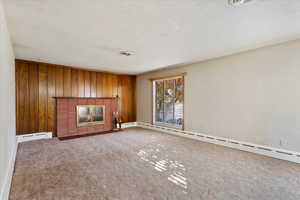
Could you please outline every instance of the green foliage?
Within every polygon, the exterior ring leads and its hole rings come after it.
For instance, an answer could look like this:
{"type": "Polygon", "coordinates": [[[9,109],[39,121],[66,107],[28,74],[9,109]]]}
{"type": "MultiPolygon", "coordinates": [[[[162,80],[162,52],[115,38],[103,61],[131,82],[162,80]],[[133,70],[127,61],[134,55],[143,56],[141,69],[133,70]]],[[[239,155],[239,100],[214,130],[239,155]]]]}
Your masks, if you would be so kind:
{"type": "Polygon", "coordinates": [[[164,109],[168,110],[171,109],[170,112],[172,111],[173,104],[183,103],[183,93],[184,95],[183,86],[183,78],[179,78],[177,79],[173,79],[161,81],[155,81],[156,103],[155,107],[156,111],[156,118],[158,121],[162,121],[164,111],[164,109]]]}

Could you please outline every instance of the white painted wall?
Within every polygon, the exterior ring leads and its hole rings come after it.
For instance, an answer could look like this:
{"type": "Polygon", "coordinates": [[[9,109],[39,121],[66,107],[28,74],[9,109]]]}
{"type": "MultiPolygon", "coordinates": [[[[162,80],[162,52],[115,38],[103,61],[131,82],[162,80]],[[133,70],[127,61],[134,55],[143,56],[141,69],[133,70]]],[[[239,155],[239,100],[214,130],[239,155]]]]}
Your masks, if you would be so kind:
{"type": "Polygon", "coordinates": [[[3,7],[2,0],[0,0],[0,199],[7,199],[8,191],[8,185],[10,177],[11,167],[14,161],[13,159],[16,147],[15,126],[15,68],[14,59],[15,59],[8,31],[3,7]]]}
{"type": "Polygon", "coordinates": [[[137,120],[143,122],[151,122],[151,85],[148,78],[180,72],[187,72],[185,83],[185,126],[186,130],[195,131],[206,134],[225,137],[248,142],[300,152],[300,40],[298,40],[274,46],[267,47],[243,53],[212,60],[175,68],[162,70],[137,76],[137,120]]]}

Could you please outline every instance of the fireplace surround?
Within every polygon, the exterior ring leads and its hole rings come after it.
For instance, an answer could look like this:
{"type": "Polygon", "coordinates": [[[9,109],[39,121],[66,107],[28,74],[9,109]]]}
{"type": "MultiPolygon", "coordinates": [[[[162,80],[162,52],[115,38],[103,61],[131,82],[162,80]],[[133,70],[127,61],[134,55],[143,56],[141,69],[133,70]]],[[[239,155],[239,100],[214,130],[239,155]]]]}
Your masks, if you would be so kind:
{"type": "Polygon", "coordinates": [[[64,139],[76,136],[80,136],[87,135],[112,131],[113,127],[113,113],[118,111],[117,107],[118,103],[116,97],[92,98],[94,97],[89,98],[81,97],[83,98],[73,97],[56,97],[57,109],[56,115],[57,119],[57,135],[60,139],[64,139]],[[83,125],[78,124],[78,108],[82,107],[82,112],[84,112],[84,116],[82,119],[83,125]],[[103,113],[103,121],[99,118],[98,122],[94,118],[95,112],[103,113]],[[93,110],[93,108],[97,108],[101,110],[93,110]]]}

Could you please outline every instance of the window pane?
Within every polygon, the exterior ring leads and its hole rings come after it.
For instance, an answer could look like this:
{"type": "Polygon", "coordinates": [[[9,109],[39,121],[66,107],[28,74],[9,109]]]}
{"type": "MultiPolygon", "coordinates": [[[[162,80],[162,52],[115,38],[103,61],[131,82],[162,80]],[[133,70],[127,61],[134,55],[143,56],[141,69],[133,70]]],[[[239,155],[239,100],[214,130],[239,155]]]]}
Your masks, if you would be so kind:
{"type": "Polygon", "coordinates": [[[154,104],[154,112],[155,122],[167,124],[178,127],[182,127],[183,123],[183,109],[184,93],[183,78],[174,78],[176,79],[163,80],[155,81],[153,86],[154,88],[155,95],[154,104]]]}
{"type": "Polygon", "coordinates": [[[184,98],[183,83],[183,78],[179,78],[174,81],[176,81],[175,86],[176,95],[175,102],[175,120],[177,125],[183,125],[183,102],[184,98]]]}
{"type": "Polygon", "coordinates": [[[155,121],[158,122],[163,122],[164,120],[163,108],[164,90],[163,81],[156,81],[155,84],[156,93],[155,104],[155,121]]]}
{"type": "Polygon", "coordinates": [[[175,91],[175,80],[165,80],[164,83],[164,122],[167,123],[172,124],[176,123],[174,119],[174,109],[175,91]]]}

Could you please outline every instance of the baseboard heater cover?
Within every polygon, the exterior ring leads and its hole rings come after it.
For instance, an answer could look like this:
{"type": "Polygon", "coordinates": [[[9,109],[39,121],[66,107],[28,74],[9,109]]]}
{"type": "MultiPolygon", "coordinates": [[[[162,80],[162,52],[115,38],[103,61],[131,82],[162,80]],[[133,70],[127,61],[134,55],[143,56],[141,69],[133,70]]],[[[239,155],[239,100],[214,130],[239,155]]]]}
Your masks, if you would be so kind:
{"type": "MultiPolygon", "coordinates": [[[[135,127],[133,126],[159,131],[174,135],[185,137],[210,143],[224,146],[245,151],[250,152],[275,158],[289,161],[297,163],[300,163],[300,152],[296,152],[270,147],[244,142],[226,138],[208,135],[200,133],[190,131],[186,131],[165,127],[154,125],[149,123],[141,122],[130,123],[130,127],[135,127]]],[[[128,128],[125,125],[124,128],[128,128]]]]}
{"type": "Polygon", "coordinates": [[[52,137],[52,132],[42,132],[38,133],[34,133],[30,134],[22,135],[17,136],[17,141],[18,143],[30,141],[44,139],[51,139],[52,137]]]}
{"type": "Polygon", "coordinates": [[[129,122],[127,123],[122,123],[122,128],[126,128],[135,127],[137,126],[137,122],[129,122]]]}

